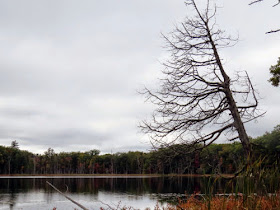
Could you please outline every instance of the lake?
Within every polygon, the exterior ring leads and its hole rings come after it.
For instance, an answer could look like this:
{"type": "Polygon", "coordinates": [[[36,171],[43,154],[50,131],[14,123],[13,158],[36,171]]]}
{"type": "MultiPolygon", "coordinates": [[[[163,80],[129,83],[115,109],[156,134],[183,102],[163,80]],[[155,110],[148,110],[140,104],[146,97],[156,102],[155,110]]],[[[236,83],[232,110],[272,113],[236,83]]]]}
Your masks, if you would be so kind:
{"type": "MultiPolygon", "coordinates": [[[[56,206],[57,210],[66,209],[80,209],[80,208],[57,192],[45,182],[47,181],[51,183],[57,188],[71,198],[89,209],[95,210],[100,208],[109,209],[108,205],[115,209],[121,201],[120,206],[132,207],[138,209],[144,209],[147,207],[153,209],[158,202],[160,206],[166,204],[166,200],[176,199],[177,196],[182,196],[186,194],[192,194],[196,192],[206,193],[208,184],[208,178],[194,177],[169,177],[133,176],[68,176],[64,177],[58,176],[44,177],[40,176],[10,177],[1,177],[0,178],[0,209],[26,209],[30,210],[47,209],[52,209],[56,206]]],[[[213,193],[223,193],[225,188],[223,180],[216,181],[213,193]]]]}

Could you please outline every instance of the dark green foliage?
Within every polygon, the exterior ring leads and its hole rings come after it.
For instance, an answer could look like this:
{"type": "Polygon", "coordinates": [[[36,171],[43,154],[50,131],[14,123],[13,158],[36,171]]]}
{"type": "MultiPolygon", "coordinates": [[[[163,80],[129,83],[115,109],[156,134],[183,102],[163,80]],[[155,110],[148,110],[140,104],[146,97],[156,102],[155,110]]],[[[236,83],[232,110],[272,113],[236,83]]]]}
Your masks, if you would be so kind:
{"type": "Polygon", "coordinates": [[[280,74],[280,58],[279,56],[277,64],[270,67],[270,72],[272,75],[272,76],[269,80],[273,86],[279,86],[280,74]]]}
{"type": "Polygon", "coordinates": [[[17,174],[32,173],[32,166],[33,166],[32,162],[32,158],[33,154],[27,151],[20,150],[16,148],[0,146],[0,173],[3,174],[17,174]]]}
{"type": "Polygon", "coordinates": [[[255,153],[257,157],[261,157],[266,159],[265,160],[264,164],[269,167],[270,167],[276,162],[278,162],[279,164],[280,158],[280,125],[277,125],[272,132],[267,132],[262,136],[257,138],[252,141],[254,144],[256,148],[255,149],[255,153]]]}
{"type": "MultiPolygon", "coordinates": [[[[43,155],[35,154],[12,147],[8,147],[0,146],[0,173],[3,174],[232,174],[242,168],[244,163],[244,152],[241,144],[237,142],[229,144],[212,144],[201,151],[197,151],[192,153],[188,152],[188,145],[174,145],[145,153],[143,152],[133,152],[109,154],[104,154],[100,155],[100,151],[95,149],[84,152],[66,152],[56,153],[51,147],[43,155]]],[[[252,140],[254,152],[255,161],[259,164],[257,168],[260,172],[264,169],[271,170],[277,168],[280,161],[280,124],[271,132],[267,132],[262,136],[252,140]]]]}

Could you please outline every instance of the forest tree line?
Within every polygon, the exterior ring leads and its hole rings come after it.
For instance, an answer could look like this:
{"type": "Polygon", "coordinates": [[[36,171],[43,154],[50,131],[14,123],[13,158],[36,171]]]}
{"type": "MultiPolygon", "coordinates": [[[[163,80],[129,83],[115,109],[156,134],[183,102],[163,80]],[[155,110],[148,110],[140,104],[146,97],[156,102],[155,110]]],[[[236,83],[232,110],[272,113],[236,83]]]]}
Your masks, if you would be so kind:
{"type": "MultiPolygon", "coordinates": [[[[16,141],[13,141],[10,147],[0,145],[0,174],[202,174],[217,173],[230,174],[235,172],[242,166],[244,159],[244,152],[242,146],[239,142],[235,142],[228,144],[212,144],[202,150],[188,154],[186,145],[176,145],[147,152],[142,152],[136,151],[132,152],[108,154],[100,154],[100,151],[95,149],[85,152],[64,152],[56,153],[53,149],[49,148],[44,154],[34,154],[24,150],[20,150],[16,141]]],[[[268,132],[257,138],[251,140],[254,150],[254,157],[262,161],[265,167],[272,167],[280,161],[280,125],[277,125],[272,132],[268,132]]]]}

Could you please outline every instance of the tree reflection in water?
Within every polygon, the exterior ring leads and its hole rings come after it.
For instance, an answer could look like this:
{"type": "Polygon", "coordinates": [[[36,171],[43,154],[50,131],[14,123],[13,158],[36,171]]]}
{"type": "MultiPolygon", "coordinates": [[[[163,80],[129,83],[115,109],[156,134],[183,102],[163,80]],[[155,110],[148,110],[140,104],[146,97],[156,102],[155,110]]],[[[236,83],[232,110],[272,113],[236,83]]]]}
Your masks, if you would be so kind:
{"type": "MultiPolygon", "coordinates": [[[[41,209],[49,209],[55,207],[62,209],[73,208],[73,204],[60,195],[45,183],[47,180],[63,192],[67,191],[67,195],[91,209],[98,209],[103,204],[99,201],[106,203],[117,204],[120,200],[125,205],[133,206],[140,209],[139,205],[144,205],[143,207],[154,207],[158,200],[169,200],[165,198],[175,197],[178,195],[192,194],[195,192],[208,193],[209,189],[209,178],[193,177],[133,177],[105,177],[76,177],[52,178],[54,177],[38,178],[27,177],[21,178],[0,178],[0,197],[2,204],[1,209],[13,208],[32,209],[32,205],[37,210],[39,205],[41,209]]],[[[225,181],[219,178],[211,188],[212,193],[225,193],[225,181]]]]}

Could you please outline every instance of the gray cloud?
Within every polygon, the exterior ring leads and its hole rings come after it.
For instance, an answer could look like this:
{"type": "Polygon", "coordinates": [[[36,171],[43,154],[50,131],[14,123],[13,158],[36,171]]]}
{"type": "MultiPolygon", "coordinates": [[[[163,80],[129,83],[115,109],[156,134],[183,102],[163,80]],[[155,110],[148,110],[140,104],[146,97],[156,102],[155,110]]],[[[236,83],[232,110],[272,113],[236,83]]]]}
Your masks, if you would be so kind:
{"type": "MultiPolygon", "coordinates": [[[[136,93],[144,84],[150,87],[156,87],[161,67],[157,61],[166,56],[166,54],[160,34],[169,32],[177,21],[183,19],[188,13],[182,1],[167,0],[143,1],[130,1],[126,0],[105,2],[87,0],[82,2],[74,0],[61,0],[39,1],[31,0],[21,1],[0,1],[0,117],[0,144],[9,145],[12,140],[17,139],[21,148],[36,152],[42,152],[51,147],[58,151],[84,151],[90,148],[97,148],[104,152],[135,150],[146,150],[150,148],[146,137],[141,134],[137,128],[137,123],[151,114],[153,106],[145,103],[143,98],[136,93]]],[[[218,2],[223,6],[218,13],[217,22],[228,31],[239,35],[241,40],[235,47],[223,51],[226,63],[233,70],[246,69],[253,78],[262,96],[270,95],[261,101],[261,106],[268,111],[267,116],[259,120],[259,124],[247,125],[251,135],[255,136],[273,128],[278,123],[277,104],[279,104],[279,90],[271,87],[267,82],[269,66],[276,61],[280,40],[275,36],[263,35],[266,30],[277,26],[279,14],[267,5],[263,7],[248,7],[242,0],[233,2],[218,2]],[[259,12],[267,14],[260,17],[259,12]]]]}

